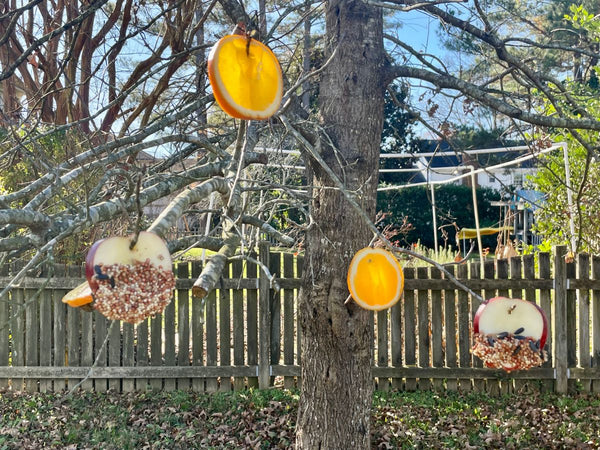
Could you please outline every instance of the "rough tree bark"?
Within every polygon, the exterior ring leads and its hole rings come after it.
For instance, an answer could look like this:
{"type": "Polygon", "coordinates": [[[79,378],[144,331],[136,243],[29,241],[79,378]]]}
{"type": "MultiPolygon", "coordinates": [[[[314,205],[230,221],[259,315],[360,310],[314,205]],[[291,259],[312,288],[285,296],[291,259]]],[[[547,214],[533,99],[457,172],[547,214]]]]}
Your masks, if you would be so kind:
{"type": "MultiPolygon", "coordinates": [[[[363,220],[357,215],[339,191],[331,188],[332,182],[315,161],[310,161],[312,179],[311,214],[316,223],[307,233],[307,252],[300,296],[300,317],[303,335],[302,385],[297,432],[297,448],[356,449],[370,447],[370,409],[372,400],[371,351],[372,334],[368,313],[352,302],[344,304],[347,297],[346,272],[354,252],[368,244],[372,236],[363,220]]],[[[327,58],[334,53],[333,59],[322,75],[319,96],[322,125],[329,138],[321,139],[321,155],[372,218],[375,214],[377,175],[380,142],[383,123],[384,63],[381,10],[359,1],[345,0],[331,0],[326,5],[327,58]]]]}

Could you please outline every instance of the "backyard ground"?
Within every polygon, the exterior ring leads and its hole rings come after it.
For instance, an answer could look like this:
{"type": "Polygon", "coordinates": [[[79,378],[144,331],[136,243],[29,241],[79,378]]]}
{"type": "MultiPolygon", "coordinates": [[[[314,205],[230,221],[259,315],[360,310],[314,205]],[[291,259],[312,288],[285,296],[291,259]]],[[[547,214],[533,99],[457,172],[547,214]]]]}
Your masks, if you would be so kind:
{"type": "MultiPolygon", "coordinates": [[[[0,449],[37,449],[46,448],[81,449],[290,448],[293,444],[298,396],[296,392],[274,389],[267,391],[246,391],[233,393],[201,394],[179,391],[168,393],[105,394],[83,393],[68,396],[57,394],[16,394],[7,392],[0,394],[0,449]]],[[[549,448],[600,448],[600,397],[589,395],[560,396],[552,395],[516,395],[494,398],[481,394],[464,395],[427,392],[411,393],[375,393],[372,420],[372,448],[507,448],[530,449],[549,448]]]]}

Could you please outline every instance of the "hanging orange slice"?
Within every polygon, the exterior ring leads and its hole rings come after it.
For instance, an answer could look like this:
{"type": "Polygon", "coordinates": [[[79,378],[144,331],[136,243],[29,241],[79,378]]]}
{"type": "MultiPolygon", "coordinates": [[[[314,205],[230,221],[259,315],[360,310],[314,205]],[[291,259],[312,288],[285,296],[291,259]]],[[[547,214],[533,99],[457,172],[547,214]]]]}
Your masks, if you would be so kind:
{"type": "Polygon", "coordinates": [[[400,299],[404,285],[404,276],[400,264],[393,254],[384,249],[367,247],[358,251],[353,258],[350,265],[347,278],[348,288],[353,299],[363,308],[371,310],[381,310],[392,307],[400,299]]]}
{"type": "Polygon", "coordinates": [[[62,298],[62,302],[67,304],[73,307],[77,307],[93,302],[92,292],[89,284],[86,279],[86,281],[70,291],[62,298]]]}
{"type": "Polygon", "coordinates": [[[208,64],[208,75],[216,101],[226,113],[233,117],[248,120],[261,120],[268,119],[279,109],[283,93],[283,79],[281,70],[278,60],[270,49],[259,41],[240,35],[227,35],[219,40],[213,47],[209,55],[208,64]]]}

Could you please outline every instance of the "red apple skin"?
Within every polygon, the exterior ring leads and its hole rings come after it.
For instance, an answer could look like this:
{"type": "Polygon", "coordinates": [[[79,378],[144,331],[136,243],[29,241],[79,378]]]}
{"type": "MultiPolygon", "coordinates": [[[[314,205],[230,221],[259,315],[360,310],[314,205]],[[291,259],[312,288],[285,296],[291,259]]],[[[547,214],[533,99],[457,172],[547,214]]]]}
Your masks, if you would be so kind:
{"type": "MultiPolygon", "coordinates": [[[[482,314],[486,306],[490,303],[498,299],[507,298],[505,297],[496,297],[483,301],[475,313],[473,321],[473,329],[474,333],[479,333],[479,321],[482,314]]],[[[548,321],[546,316],[542,308],[536,304],[532,302],[527,302],[535,306],[540,313],[542,317],[543,321],[543,329],[542,334],[540,338],[540,349],[544,348],[547,339],[548,327],[548,321]]],[[[523,301],[527,301],[520,299],[512,299],[510,300],[523,301]]]]}
{"type": "Polygon", "coordinates": [[[93,263],[96,251],[99,246],[105,239],[102,239],[95,242],[91,247],[86,256],[86,261],[85,272],[86,278],[88,282],[93,293],[97,292],[98,286],[97,280],[94,277],[94,265],[93,263]]]}

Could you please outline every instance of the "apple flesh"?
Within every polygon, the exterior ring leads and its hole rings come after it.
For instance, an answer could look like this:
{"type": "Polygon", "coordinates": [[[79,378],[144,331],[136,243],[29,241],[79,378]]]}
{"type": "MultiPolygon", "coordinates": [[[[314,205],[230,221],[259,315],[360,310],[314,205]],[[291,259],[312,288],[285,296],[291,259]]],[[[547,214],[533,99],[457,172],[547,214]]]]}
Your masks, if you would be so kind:
{"type": "Polygon", "coordinates": [[[487,335],[498,335],[504,332],[511,334],[515,334],[531,338],[539,342],[540,349],[544,347],[547,338],[548,328],[548,323],[544,312],[537,304],[521,299],[512,299],[504,297],[495,297],[480,305],[474,317],[473,328],[475,333],[481,333],[487,335]]]}
{"type": "Polygon", "coordinates": [[[504,297],[495,297],[483,303],[478,309],[473,319],[474,342],[472,353],[484,361],[488,367],[499,368],[509,371],[526,369],[541,365],[548,356],[543,349],[547,339],[548,331],[548,322],[543,310],[537,304],[521,299],[512,299],[504,297]]]}
{"type": "Polygon", "coordinates": [[[171,266],[172,262],[166,243],[156,234],[149,232],[140,232],[134,246],[132,247],[134,236],[124,237],[111,237],[98,241],[91,246],[86,258],[86,276],[94,298],[94,308],[110,319],[124,321],[136,324],[147,318],[163,311],[165,306],[171,301],[175,281],[171,266]]]}

